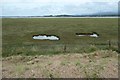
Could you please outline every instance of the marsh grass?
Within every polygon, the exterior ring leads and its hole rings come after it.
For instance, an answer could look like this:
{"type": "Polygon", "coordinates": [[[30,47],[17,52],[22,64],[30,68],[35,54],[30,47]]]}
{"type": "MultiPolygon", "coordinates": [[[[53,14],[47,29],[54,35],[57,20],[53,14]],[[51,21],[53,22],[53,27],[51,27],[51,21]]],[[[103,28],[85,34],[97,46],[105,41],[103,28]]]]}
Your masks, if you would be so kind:
{"type": "Polygon", "coordinates": [[[113,47],[109,48],[108,46],[103,46],[99,45],[101,46],[96,45],[98,46],[94,45],[67,45],[66,47],[66,51],[64,51],[64,44],[62,45],[29,45],[31,46],[25,45],[4,45],[3,48],[3,52],[2,56],[4,57],[15,55],[24,55],[28,56],[33,55],[33,56],[40,55],[54,55],[68,53],[88,53],[93,52],[99,50],[108,50],[117,51],[118,49],[117,47],[113,47]]]}
{"type": "Polygon", "coordinates": [[[104,49],[102,50],[111,49],[117,51],[118,51],[117,47],[118,37],[118,29],[117,18],[108,19],[106,18],[93,18],[95,19],[90,18],[86,19],[76,18],[47,18],[44,19],[40,18],[19,18],[13,19],[7,18],[3,18],[2,21],[3,22],[2,29],[2,42],[3,40],[2,47],[2,56],[4,57],[14,55],[51,55],[64,53],[77,53],[92,52],[94,51],[104,49]],[[45,41],[38,40],[34,40],[33,41],[32,36],[36,34],[43,34],[56,35],[60,37],[60,39],[59,41],[55,41],[43,40],[45,41]],[[101,36],[98,38],[82,37],[78,37],[74,34],[80,32],[96,32],[101,36]],[[108,40],[112,41],[111,42],[111,48],[109,48],[108,44],[108,40]],[[64,51],[64,47],[66,44],[66,51],[64,51]]]}

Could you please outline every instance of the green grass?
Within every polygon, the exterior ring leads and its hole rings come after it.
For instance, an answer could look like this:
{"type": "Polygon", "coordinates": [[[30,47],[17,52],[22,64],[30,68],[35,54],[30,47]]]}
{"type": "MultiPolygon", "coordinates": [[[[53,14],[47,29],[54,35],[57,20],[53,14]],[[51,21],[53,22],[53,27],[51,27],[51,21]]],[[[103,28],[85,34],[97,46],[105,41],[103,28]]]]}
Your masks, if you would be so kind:
{"type": "MultiPolygon", "coordinates": [[[[3,54],[2,55],[4,56],[19,55],[36,55],[47,54],[45,55],[52,54],[59,54],[64,53],[64,47],[66,44],[66,52],[70,53],[79,52],[77,53],[86,52],[90,52],[94,51],[98,49],[108,49],[108,40],[110,40],[112,44],[112,46],[117,46],[118,38],[118,22],[117,18],[94,18],[83,18],[85,19],[79,18],[17,18],[13,19],[7,18],[3,18],[2,21],[2,28],[3,34],[2,32],[3,47],[3,51],[2,49],[3,54]],[[43,41],[37,40],[33,40],[32,37],[35,34],[43,34],[56,35],[60,37],[60,41],[48,41],[50,40],[43,41]],[[79,33],[80,32],[97,32],[100,36],[99,38],[95,38],[83,37],[83,38],[75,36],[75,33],[79,33]],[[90,46],[93,45],[95,46],[90,46]]],[[[115,47],[115,49],[113,48],[115,51],[116,49],[115,47]]]]}

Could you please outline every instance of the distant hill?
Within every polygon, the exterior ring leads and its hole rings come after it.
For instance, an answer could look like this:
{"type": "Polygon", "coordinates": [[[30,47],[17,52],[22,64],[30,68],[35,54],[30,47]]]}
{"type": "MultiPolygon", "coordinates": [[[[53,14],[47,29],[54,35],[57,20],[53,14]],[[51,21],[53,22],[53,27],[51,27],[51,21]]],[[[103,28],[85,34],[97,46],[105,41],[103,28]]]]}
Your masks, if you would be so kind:
{"type": "Polygon", "coordinates": [[[0,18],[29,18],[42,17],[118,17],[119,16],[117,12],[100,12],[98,13],[91,14],[83,15],[70,15],[66,14],[60,15],[51,15],[37,16],[1,16],[0,18]]]}
{"type": "Polygon", "coordinates": [[[60,15],[52,15],[42,16],[45,17],[111,17],[118,16],[118,13],[116,12],[100,12],[98,13],[91,14],[85,15],[66,15],[68,14],[60,15]]]}
{"type": "Polygon", "coordinates": [[[118,16],[118,12],[101,12],[97,13],[91,15],[98,16],[118,16]]]}

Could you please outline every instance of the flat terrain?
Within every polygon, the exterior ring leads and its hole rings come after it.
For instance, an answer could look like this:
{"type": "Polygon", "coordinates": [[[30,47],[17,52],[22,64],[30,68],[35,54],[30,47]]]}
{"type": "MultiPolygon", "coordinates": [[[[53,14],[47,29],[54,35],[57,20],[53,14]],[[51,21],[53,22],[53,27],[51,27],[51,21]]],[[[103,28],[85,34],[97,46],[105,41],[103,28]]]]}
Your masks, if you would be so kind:
{"type": "Polygon", "coordinates": [[[3,39],[2,37],[3,43],[3,56],[20,55],[39,55],[60,54],[65,52],[70,53],[75,53],[92,52],[96,50],[104,50],[109,49],[109,42],[107,41],[110,41],[112,48],[110,49],[117,51],[118,35],[118,19],[116,18],[3,18],[2,20],[3,24],[2,27],[3,35],[2,33],[3,39]],[[47,40],[43,41],[39,40],[34,40],[33,41],[32,36],[36,34],[42,34],[55,35],[60,37],[60,41],[51,41],[47,40]],[[88,33],[92,32],[96,32],[100,35],[99,38],[81,37],[76,36],[75,33],[85,33],[83,32],[88,33]]]}
{"type": "Polygon", "coordinates": [[[118,78],[118,19],[116,18],[3,18],[2,21],[3,22],[2,29],[2,57],[3,55],[2,62],[2,73],[3,78],[34,78],[32,77],[39,78],[92,78],[118,78]],[[60,37],[60,41],[38,40],[34,40],[33,41],[32,36],[36,34],[40,34],[55,35],[60,37]],[[77,33],[90,33],[92,32],[96,32],[100,35],[98,38],[84,37],[79,37],[74,34],[77,33]]]}
{"type": "Polygon", "coordinates": [[[87,53],[79,54],[81,53],[67,54],[66,52],[66,55],[60,54],[61,55],[44,56],[46,55],[34,56],[14,56],[3,58],[3,68],[2,70],[3,78],[118,78],[118,55],[115,51],[107,50],[102,50],[100,51],[96,51],[91,53],[87,53]]]}

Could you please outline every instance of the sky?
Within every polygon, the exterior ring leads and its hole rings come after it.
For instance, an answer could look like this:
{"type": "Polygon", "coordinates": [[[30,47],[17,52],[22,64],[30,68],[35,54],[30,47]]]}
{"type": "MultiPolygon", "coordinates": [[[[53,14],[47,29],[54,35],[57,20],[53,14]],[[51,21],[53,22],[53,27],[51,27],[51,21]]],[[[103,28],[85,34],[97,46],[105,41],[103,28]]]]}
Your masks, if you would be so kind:
{"type": "Polygon", "coordinates": [[[117,12],[118,10],[118,1],[120,0],[1,0],[0,9],[2,10],[0,14],[0,15],[5,16],[34,16],[51,15],[60,15],[64,14],[73,15],[78,15],[91,14],[105,12],[117,12]]]}

